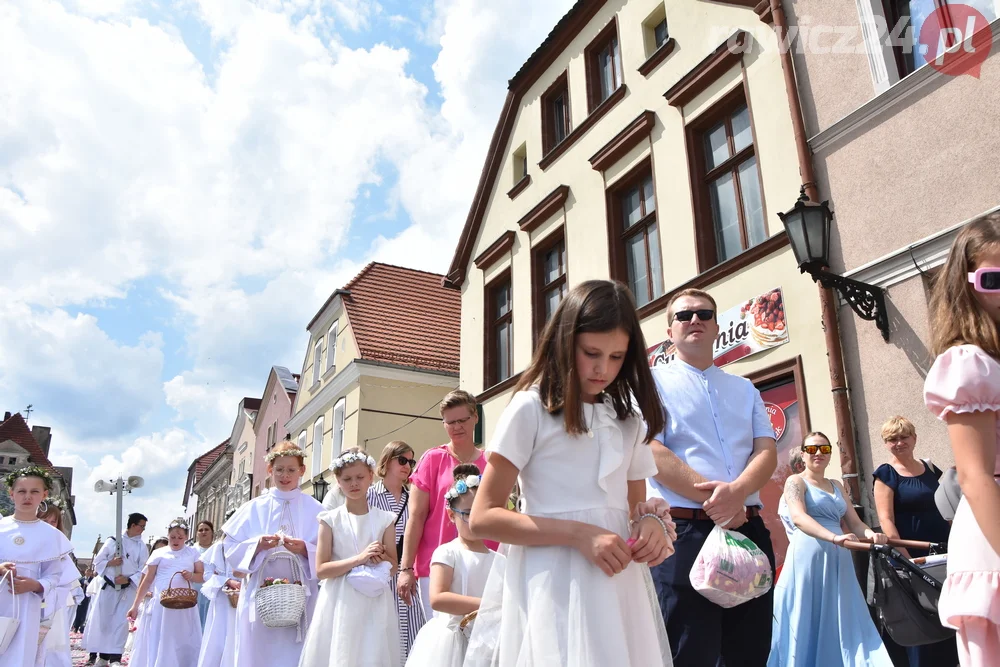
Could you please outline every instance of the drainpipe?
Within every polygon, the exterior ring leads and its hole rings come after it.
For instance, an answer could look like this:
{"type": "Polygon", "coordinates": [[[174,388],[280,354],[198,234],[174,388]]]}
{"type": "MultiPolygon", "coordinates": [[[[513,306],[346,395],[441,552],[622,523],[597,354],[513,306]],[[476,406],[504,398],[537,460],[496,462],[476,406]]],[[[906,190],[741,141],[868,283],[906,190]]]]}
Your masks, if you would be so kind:
{"type": "MultiPolygon", "coordinates": [[[[841,460],[842,478],[856,508],[861,508],[861,498],[858,475],[856,445],[851,408],[849,400],[841,338],[839,328],[836,297],[831,289],[823,287],[817,283],[820,296],[822,326],[825,334],[832,396],[837,430],[837,442],[841,460]]],[[[805,130],[804,118],[800,101],[791,49],[782,49],[780,57],[792,123],[800,173],[806,193],[812,201],[820,201],[811,154],[805,130]]],[[[764,0],[770,3],[771,19],[780,44],[788,29],[787,18],[780,0],[764,0]]]]}

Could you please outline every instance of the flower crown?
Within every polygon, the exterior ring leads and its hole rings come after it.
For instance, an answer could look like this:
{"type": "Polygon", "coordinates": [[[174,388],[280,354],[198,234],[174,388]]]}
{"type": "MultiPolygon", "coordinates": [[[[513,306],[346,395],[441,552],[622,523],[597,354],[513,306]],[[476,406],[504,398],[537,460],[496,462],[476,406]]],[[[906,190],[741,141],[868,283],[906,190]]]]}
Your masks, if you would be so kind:
{"type": "Polygon", "coordinates": [[[471,489],[477,488],[480,485],[481,477],[477,475],[471,475],[458,481],[450,488],[445,492],[444,497],[449,504],[460,496],[466,493],[471,489]]]}
{"type": "Polygon", "coordinates": [[[182,528],[186,531],[190,530],[187,522],[179,518],[172,521],[168,524],[168,531],[174,528],[182,528]]]}
{"type": "Polygon", "coordinates": [[[339,470],[347,466],[357,462],[365,463],[368,467],[374,470],[376,466],[376,461],[365,452],[348,452],[333,460],[330,466],[330,470],[339,470]]]}
{"type": "Polygon", "coordinates": [[[12,489],[16,481],[23,477],[35,477],[42,480],[46,489],[52,491],[52,478],[50,474],[42,468],[32,464],[18,469],[8,474],[4,480],[8,489],[12,489]]]}
{"type": "Polygon", "coordinates": [[[300,457],[304,458],[306,455],[304,451],[297,449],[274,450],[265,455],[264,460],[269,464],[278,458],[287,456],[300,457]]]}

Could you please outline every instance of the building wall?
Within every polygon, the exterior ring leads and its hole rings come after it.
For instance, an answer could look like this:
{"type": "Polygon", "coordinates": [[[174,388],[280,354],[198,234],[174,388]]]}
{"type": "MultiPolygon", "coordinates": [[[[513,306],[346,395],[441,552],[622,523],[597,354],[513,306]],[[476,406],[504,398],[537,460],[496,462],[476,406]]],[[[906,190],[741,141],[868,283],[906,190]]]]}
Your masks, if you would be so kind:
{"type": "MultiPolygon", "coordinates": [[[[708,3],[666,3],[668,25],[679,46],[647,79],[635,70],[645,59],[639,26],[658,2],[610,2],[525,95],[509,142],[505,149],[506,161],[471,256],[477,257],[558,184],[571,186],[565,209],[530,233],[518,231],[510,255],[482,271],[470,264],[462,290],[462,387],[478,394],[484,391],[484,290],[494,277],[512,267],[514,315],[514,371],[525,369],[533,352],[531,313],[531,247],[561,225],[565,228],[569,285],[610,275],[605,196],[606,188],[651,154],[666,293],[694,278],[699,271],[695,241],[695,218],[685,127],[745,80],[761,177],[767,227],[771,236],[783,233],[777,213],[792,207],[801,185],[791,120],[780,62],[773,36],[752,11],[708,3]],[[584,49],[613,16],[617,15],[627,96],[546,170],[536,167],[541,145],[541,95],[568,66],[574,128],[586,114],[584,49]],[[754,37],[741,65],[736,65],[680,109],[668,105],[663,94],[738,29],[749,30],[754,37]],[[641,142],[603,174],[593,170],[587,159],[645,110],[654,111],[656,120],[648,141],[641,142]],[[512,202],[505,193],[513,184],[512,152],[526,141],[532,183],[512,202]]],[[[787,344],[727,366],[726,371],[744,376],[801,356],[811,427],[836,432],[817,287],[797,270],[790,248],[786,246],[751,265],[726,274],[705,288],[717,299],[720,312],[776,287],[783,289],[790,340],[787,344]]],[[[509,391],[484,401],[484,436],[488,442],[510,395],[509,391]]],[[[646,316],[641,326],[650,347],[666,338],[666,312],[663,308],[646,316]]]]}
{"type": "Polygon", "coordinates": [[[353,361],[358,355],[356,343],[349,320],[343,307],[335,307],[341,302],[338,297],[333,305],[335,312],[324,314],[310,330],[310,338],[303,365],[296,407],[296,411],[304,409],[326,383],[330,381],[353,361]],[[335,358],[336,364],[334,368],[329,370],[325,368],[328,351],[328,332],[335,319],[338,323],[337,349],[335,358]],[[321,336],[323,340],[320,383],[313,383],[313,370],[315,362],[315,346],[321,336]]]}
{"type": "Polygon", "coordinates": [[[267,488],[267,472],[264,457],[267,452],[266,437],[268,425],[276,424],[277,431],[276,442],[281,441],[286,433],[284,426],[291,415],[292,409],[292,403],[283,387],[272,372],[269,382],[269,391],[263,398],[262,404],[254,425],[255,441],[261,444],[255,447],[253,471],[253,497],[257,496],[267,488]]]}
{"type": "MultiPolygon", "coordinates": [[[[1000,187],[995,176],[1000,168],[1000,127],[996,122],[996,109],[1000,107],[1000,50],[995,42],[979,77],[943,75],[924,67],[880,92],[866,54],[838,55],[796,50],[796,70],[820,193],[834,211],[831,244],[831,270],[885,287],[891,339],[886,344],[872,322],[862,321],[844,304],[839,315],[864,493],[871,506],[871,472],[888,458],[880,436],[880,426],[890,415],[901,414],[915,423],[918,434],[917,456],[932,458],[942,469],[954,463],[944,426],[927,411],[922,398],[923,382],[931,363],[927,306],[930,280],[917,274],[900,282],[885,273],[893,257],[910,258],[926,272],[943,263],[945,250],[928,255],[921,241],[1000,205],[1000,187]]],[[[858,3],[798,0],[783,3],[792,24],[802,21],[860,28],[858,3]]],[[[993,23],[993,35],[1000,35],[1000,23],[993,23]]]]}
{"type": "MultiPolygon", "coordinates": [[[[243,425],[236,441],[230,443],[234,449],[233,460],[233,466],[230,484],[235,485],[239,483],[241,478],[240,469],[242,465],[246,474],[253,475],[256,455],[256,438],[254,430],[254,421],[250,417],[250,413],[244,410],[243,425]]],[[[244,501],[250,498],[243,498],[244,501]]]]}

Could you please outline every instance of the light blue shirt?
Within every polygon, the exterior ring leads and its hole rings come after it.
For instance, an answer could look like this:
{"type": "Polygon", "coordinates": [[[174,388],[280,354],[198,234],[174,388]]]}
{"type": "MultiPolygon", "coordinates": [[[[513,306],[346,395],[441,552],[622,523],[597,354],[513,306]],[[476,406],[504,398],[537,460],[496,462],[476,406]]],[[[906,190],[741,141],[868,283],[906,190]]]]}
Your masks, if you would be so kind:
{"type": "MultiPolygon", "coordinates": [[[[760,437],[774,438],[774,432],[759,392],[749,380],[725,372],[714,366],[702,371],[676,358],[664,367],[657,367],[652,370],[661,402],[666,412],[666,427],[656,438],[689,466],[708,480],[732,482],[742,474],[753,451],[753,439],[760,437]]],[[[671,491],[653,478],[648,478],[648,497],[662,497],[674,508],[701,508],[699,503],[671,491]]],[[[747,497],[745,505],[762,507],[758,492],[747,497]]]]}

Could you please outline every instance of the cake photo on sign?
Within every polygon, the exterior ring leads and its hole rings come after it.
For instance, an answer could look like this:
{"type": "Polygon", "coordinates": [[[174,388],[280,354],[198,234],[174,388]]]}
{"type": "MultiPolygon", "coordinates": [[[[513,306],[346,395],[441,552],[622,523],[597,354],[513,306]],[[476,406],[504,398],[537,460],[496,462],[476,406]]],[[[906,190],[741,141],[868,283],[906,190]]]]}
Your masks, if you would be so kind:
{"type": "Polygon", "coordinates": [[[786,325],[784,306],[780,288],[777,288],[750,300],[741,307],[741,318],[745,320],[748,314],[754,318],[749,332],[754,341],[763,347],[771,347],[787,340],[788,336],[786,325]]]}

